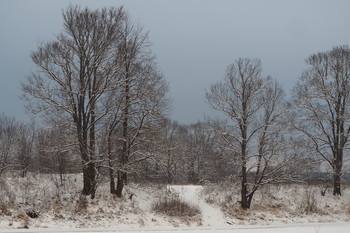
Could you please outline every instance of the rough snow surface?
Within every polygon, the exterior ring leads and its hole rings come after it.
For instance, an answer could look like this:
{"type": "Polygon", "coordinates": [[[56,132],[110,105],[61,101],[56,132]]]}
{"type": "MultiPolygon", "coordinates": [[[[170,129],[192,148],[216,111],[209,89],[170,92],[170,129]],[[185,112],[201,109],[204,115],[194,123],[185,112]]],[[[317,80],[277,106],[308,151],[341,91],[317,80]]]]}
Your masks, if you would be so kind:
{"type": "Polygon", "coordinates": [[[219,228],[208,228],[204,227],[192,228],[184,228],[168,229],[170,228],[146,229],[123,230],[117,229],[72,229],[68,230],[50,229],[18,230],[19,229],[11,230],[6,230],[0,232],[4,233],[40,233],[44,232],[53,233],[69,233],[67,232],[94,233],[108,232],[127,233],[133,232],[158,233],[160,232],[165,233],[184,233],[188,232],[195,233],[206,233],[210,232],[225,233],[233,232],[242,233],[348,233],[350,229],[350,223],[338,223],[334,224],[311,224],[289,225],[279,226],[281,225],[269,226],[247,226],[219,228]]]}
{"type": "Polygon", "coordinates": [[[168,185],[168,189],[175,192],[179,193],[180,197],[180,198],[189,203],[196,205],[200,208],[202,215],[202,222],[203,226],[222,226],[227,224],[227,222],[222,212],[217,208],[205,202],[201,195],[202,189],[203,191],[203,186],[197,185],[168,185]]]}

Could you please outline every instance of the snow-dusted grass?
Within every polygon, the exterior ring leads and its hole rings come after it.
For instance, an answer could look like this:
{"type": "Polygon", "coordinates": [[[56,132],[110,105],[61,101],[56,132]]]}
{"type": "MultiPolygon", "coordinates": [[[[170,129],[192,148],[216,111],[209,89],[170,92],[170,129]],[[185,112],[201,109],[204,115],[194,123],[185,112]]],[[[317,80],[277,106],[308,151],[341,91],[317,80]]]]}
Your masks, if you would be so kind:
{"type": "Polygon", "coordinates": [[[180,195],[168,195],[161,198],[154,203],[153,202],[153,207],[152,209],[157,213],[164,214],[169,216],[186,217],[193,217],[197,215],[200,215],[201,211],[200,211],[199,207],[182,200],[179,196],[180,195]]]}
{"type": "Polygon", "coordinates": [[[350,221],[350,187],[343,186],[343,196],[333,196],[329,188],[323,197],[324,185],[288,184],[271,185],[265,186],[256,192],[252,204],[251,209],[246,211],[240,208],[240,195],[239,184],[234,184],[230,182],[224,182],[219,184],[207,184],[203,190],[202,195],[206,202],[216,206],[222,210],[228,222],[236,224],[262,224],[285,223],[298,223],[321,222],[350,221]]]}
{"type": "MultiPolygon", "coordinates": [[[[81,228],[90,227],[111,227],[117,225],[133,225],[136,227],[144,226],[145,221],[151,221],[144,215],[148,208],[143,204],[144,209],[140,209],[138,202],[145,202],[151,197],[147,193],[147,188],[144,189],[131,200],[129,198],[129,194],[139,189],[138,185],[134,184],[125,188],[125,198],[118,198],[110,194],[108,188],[108,183],[101,181],[95,200],[92,200],[84,196],[80,195],[82,180],[82,174],[66,175],[63,183],[61,184],[57,176],[51,175],[40,175],[30,174],[25,178],[10,176],[2,177],[0,180],[2,187],[0,191],[0,222],[0,228],[55,227],[66,228],[77,227],[81,228]],[[28,218],[26,212],[33,211],[38,214],[38,218],[28,218]]],[[[156,192],[156,187],[152,191],[148,189],[149,192],[156,192]]]]}
{"type": "Polygon", "coordinates": [[[318,185],[312,186],[297,184],[272,185],[264,187],[255,194],[251,210],[245,211],[239,207],[239,185],[228,181],[217,184],[195,185],[135,184],[129,184],[125,187],[124,198],[118,198],[110,194],[108,180],[100,180],[95,200],[80,195],[82,180],[81,174],[65,175],[63,182],[56,175],[30,174],[24,178],[14,175],[7,174],[0,178],[0,229],[31,228],[64,228],[68,229],[77,228],[138,229],[182,227],[211,227],[222,228],[246,225],[262,225],[288,223],[333,222],[342,222],[350,220],[350,187],[344,187],[342,197],[333,197],[330,189],[322,196],[323,186],[318,185]],[[153,208],[156,203],[169,194],[181,201],[184,205],[195,206],[201,212],[189,217],[169,216],[163,213],[157,213],[153,208]],[[36,213],[38,218],[29,218],[28,212],[36,213]]]}

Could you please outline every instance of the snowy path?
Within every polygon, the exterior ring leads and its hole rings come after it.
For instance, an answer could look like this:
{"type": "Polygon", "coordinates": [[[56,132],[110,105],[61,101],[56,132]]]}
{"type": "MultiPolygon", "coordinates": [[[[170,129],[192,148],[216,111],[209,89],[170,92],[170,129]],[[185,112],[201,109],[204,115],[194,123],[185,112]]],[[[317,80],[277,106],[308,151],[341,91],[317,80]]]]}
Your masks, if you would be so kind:
{"type": "Polygon", "coordinates": [[[200,192],[202,191],[203,187],[204,186],[196,185],[170,185],[169,184],[168,189],[173,190],[178,193],[181,199],[189,203],[191,203],[197,205],[201,209],[202,213],[202,222],[203,226],[220,227],[221,226],[227,225],[224,215],[222,213],[219,208],[215,208],[207,203],[201,197],[200,192]]]}

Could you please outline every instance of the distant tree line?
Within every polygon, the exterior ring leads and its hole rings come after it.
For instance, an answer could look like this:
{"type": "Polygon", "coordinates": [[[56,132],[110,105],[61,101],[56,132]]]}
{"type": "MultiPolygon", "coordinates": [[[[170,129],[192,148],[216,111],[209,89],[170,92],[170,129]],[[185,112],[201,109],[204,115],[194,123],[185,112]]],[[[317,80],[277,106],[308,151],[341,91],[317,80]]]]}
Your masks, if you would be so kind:
{"type": "Polygon", "coordinates": [[[242,209],[249,209],[255,193],[262,185],[290,181],[300,181],[301,174],[310,171],[318,171],[323,162],[327,163],[333,174],[333,195],[341,195],[341,178],[344,173],[344,160],[348,153],[348,145],[350,129],[350,49],[346,46],[338,46],[329,51],[313,54],[306,59],[307,66],[288,99],[282,87],[274,78],[262,76],[262,66],[259,59],[239,58],[228,66],[223,80],[212,85],[206,91],[206,99],[211,107],[221,113],[221,117],[183,126],[167,117],[169,107],[168,86],[157,65],[151,50],[148,35],[141,26],[134,23],[122,7],[96,10],[71,5],[63,12],[64,30],[53,41],[41,44],[32,54],[32,60],[38,69],[28,76],[22,86],[23,98],[32,112],[40,116],[43,122],[25,124],[3,114],[0,118],[0,175],[8,171],[20,171],[21,176],[25,176],[27,171],[61,174],[61,183],[64,174],[82,172],[84,180],[82,194],[95,198],[96,188],[101,176],[109,178],[111,193],[121,197],[124,185],[130,181],[177,183],[202,183],[234,177],[240,181],[242,209]]]}

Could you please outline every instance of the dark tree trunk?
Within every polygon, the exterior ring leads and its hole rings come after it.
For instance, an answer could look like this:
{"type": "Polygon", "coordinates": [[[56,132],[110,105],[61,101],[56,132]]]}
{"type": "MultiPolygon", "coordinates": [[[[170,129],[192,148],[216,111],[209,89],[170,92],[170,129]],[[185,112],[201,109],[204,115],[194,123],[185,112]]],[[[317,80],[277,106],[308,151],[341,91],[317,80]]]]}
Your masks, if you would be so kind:
{"type": "Polygon", "coordinates": [[[91,195],[92,200],[95,196],[96,186],[96,176],[95,163],[92,162],[89,155],[87,151],[88,151],[87,139],[87,135],[86,133],[82,133],[81,127],[78,127],[78,134],[79,138],[80,150],[82,160],[83,170],[83,186],[82,195],[86,196],[91,195]]]}
{"type": "Polygon", "coordinates": [[[107,141],[108,155],[108,159],[109,159],[108,163],[109,167],[110,185],[110,192],[111,194],[115,194],[116,193],[115,184],[114,172],[113,165],[112,145],[112,133],[114,129],[115,125],[116,124],[112,125],[111,126],[109,132],[107,141]]]}
{"type": "Polygon", "coordinates": [[[21,176],[22,178],[26,177],[27,172],[26,167],[24,171],[23,169],[21,176]]]}
{"type": "MultiPolygon", "coordinates": [[[[128,74],[128,67],[127,69],[127,73],[125,83],[126,84],[125,89],[125,107],[124,111],[123,128],[123,147],[121,157],[121,161],[120,161],[122,166],[128,163],[129,160],[130,146],[128,142],[129,136],[128,130],[129,124],[128,126],[129,115],[130,93],[129,81],[130,82],[128,74]]],[[[127,172],[123,171],[118,171],[116,194],[118,197],[122,197],[122,193],[124,186],[124,184],[127,184],[127,172]]]]}
{"type": "MultiPolygon", "coordinates": [[[[249,208],[248,204],[248,200],[247,193],[248,195],[247,181],[247,177],[246,158],[246,144],[244,143],[242,143],[241,150],[242,155],[241,156],[241,196],[241,207],[246,210],[247,209],[249,208]]],[[[245,139],[243,140],[245,143],[245,139]]],[[[245,135],[244,133],[243,135],[245,135]]],[[[246,137],[242,137],[244,138],[246,137]]]]}
{"type": "Polygon", "coordinates": [[[60,173],[60,182],[63,187],[63,173],[60,173]]]}
{"type": "Polygon", "coordinates": [[[121,198],[122,197],[122,193],[124,185],[124,181],[126,173],[121,171],[118,171],[117,182],[117,187],[115,193],[117,196],[117,197],[121,198]]]}
{"type": "Polygon", "coordinates": [[[335,162],[334,167],[333,183],[334,183],[333,191],[333,195],[337,196],[338,194],[340,197],[341,193],[341,179],[342,161],[342,157],[341,159],[339,158],[343,156],[341,156],[341,152],[340,154],[335,162]]]}
{"type": "Polygon", "coordinates": [[[91,162],[86,166],[84,166],[83,171],[83,180],[84,186],[82,192],[83,195],[87,195],[85,196],[91,195],[91,199],[94,199],[95,195],[96,187],[96,175],[95,164],[91,162]]]}
{"type": "Polygon", "coordinates": [[[251,208],[251,204],[253,199],[253,197],[257,189],[257,187],[256,185],[248,196],[247,199],[247,209],[250,209],[251,208]]]}
{"type": "Polygon", "coordinates": [[[341,193],[341,175],[339,174],[334,174],[334,180],[333,195],[336,195],[334,196],[339,195],[340,197],[341,193]]]}
{"type": "Polygon", "coordinates": [[[241,188],[241,207],[246,210],[247,209],[249,208],[248,204],[247,191],[247,180],[246,167],[244,164],[242,167],[242,171],[241,188]]]}
{"type": "Polygon", "coordinates": [[[115,194],[116,193],[115,184],[114,176],[113,172],[114,173],[112,168],[109,169],[110,173],[110,192],[111,194],[115,194]]]}
{"type": "Polygon", "coordinates": [[[247,150],[247,124],[246,111],[247,107],[244,101],[242,105],[243,113],[243,123],[244,124],[240,125],[242,135],[241,152],[241,177],[242,175],[241,182],[241,207],[245,210],[249,208],[248,204],[248,200],[247,193],[248,195],[247,178],[247,154],[246,156],[247,150]]]}
{"type": "Polygon", "coordinates": [[[336,158],[335,156],[335,161],[333,167],[333,195],[337,196],[338,194],[340,197],[341,193],[341,178],[343,159],[343,153],[342,149],[338,149],[337,154],[336,158]]]}

